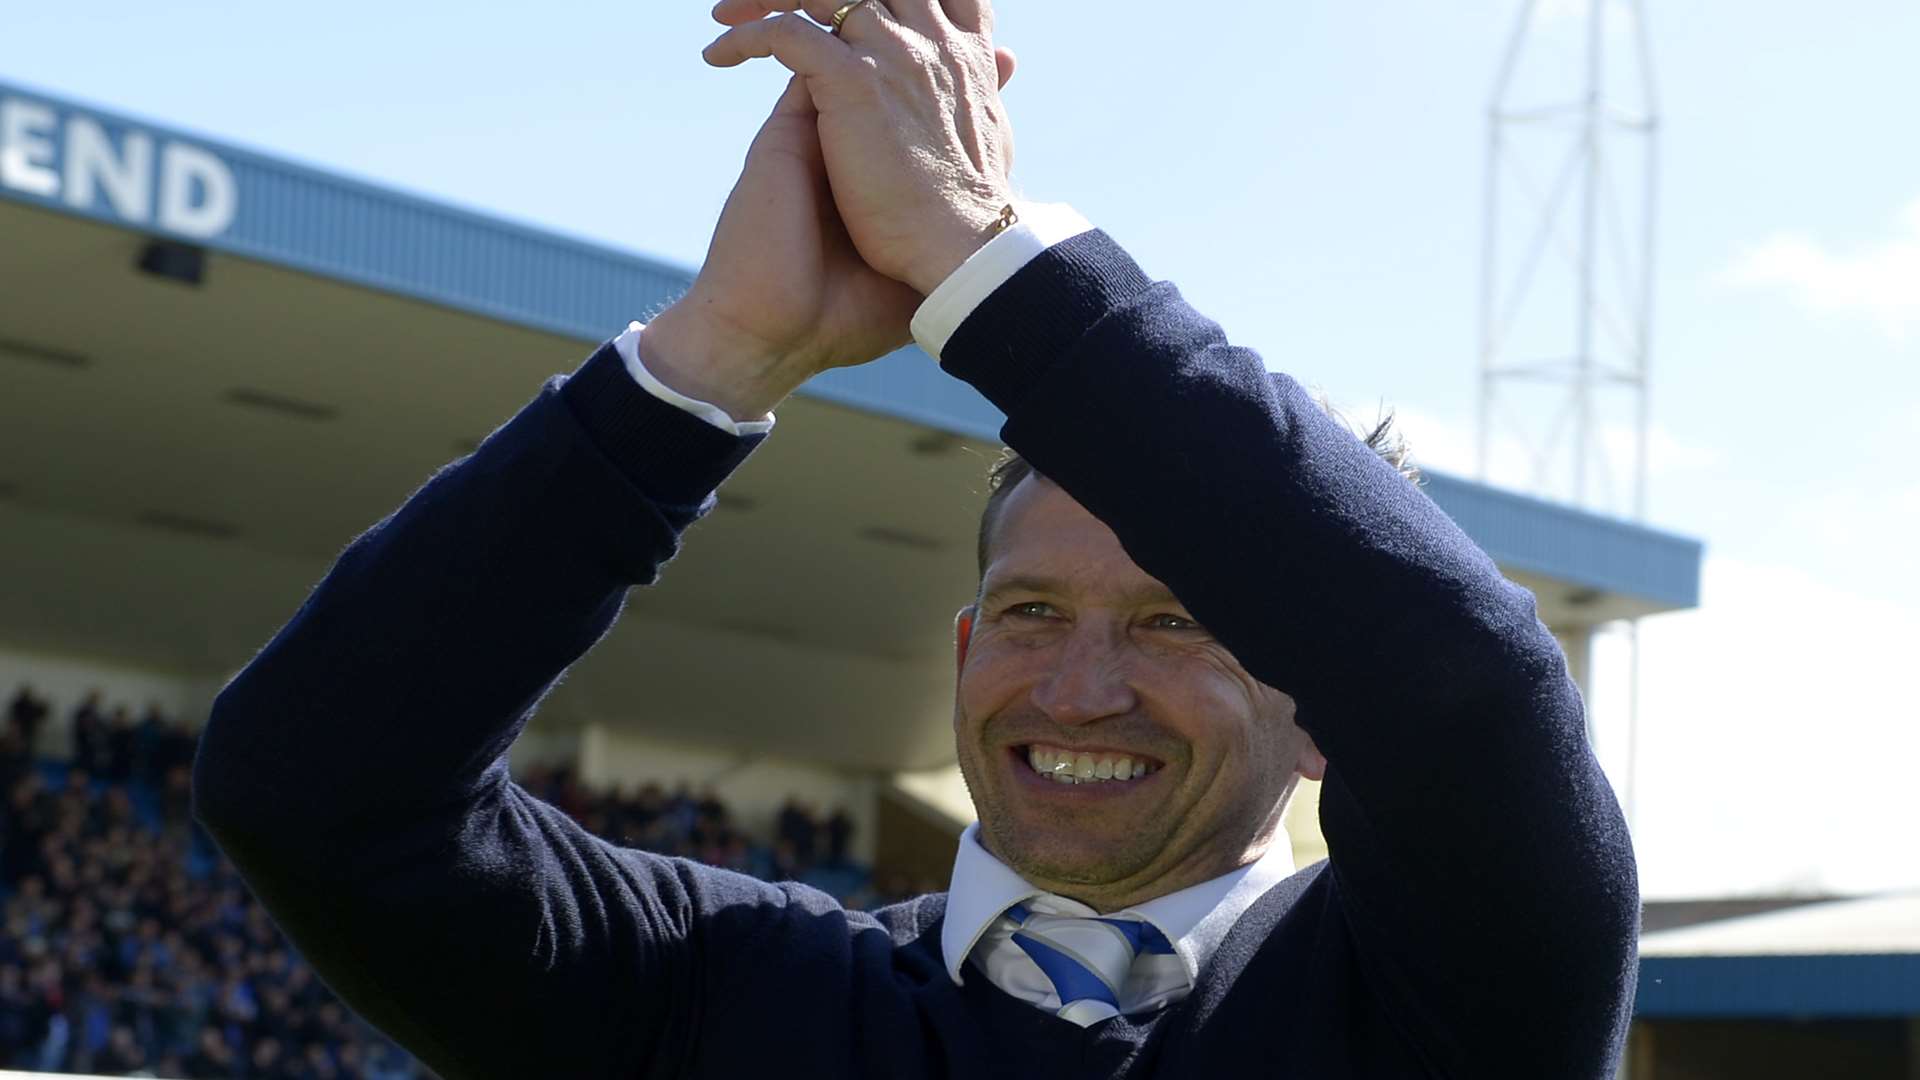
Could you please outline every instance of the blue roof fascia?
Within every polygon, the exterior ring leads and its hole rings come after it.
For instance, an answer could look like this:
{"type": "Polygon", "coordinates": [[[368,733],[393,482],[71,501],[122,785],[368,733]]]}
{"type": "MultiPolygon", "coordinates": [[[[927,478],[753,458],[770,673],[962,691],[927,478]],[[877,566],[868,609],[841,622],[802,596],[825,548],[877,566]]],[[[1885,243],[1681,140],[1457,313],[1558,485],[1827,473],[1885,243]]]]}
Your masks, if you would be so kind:
{"type": "Polygon", "coordinates": [[[878,361],[856,367],[832,369],[815,376],[803,388],[803,392],[820,399],[887,415],[982,441],[998,441],[1005,418],[1000,411],[968,385],[944,373],[935,360],[916,346],[908,346],[878,361]]]}
{"type": "Polygon", "coordinates": [[[1855,954],[1823,954],[1819,955],[1656,957],[1642,958],[1634,1014],[1649,1019],[1710,1018],[1854,1018],[1920,1016],[1920,954],[1863,955],[1855,954]]]}
{"type": "Polygon", "coordinates": [[[1430,497],[1499,564],[1509,569],[1531,572],[1576,585],[1648,599],[1679,609],[1698,607],[1704,546],[1701,541],[1620,519],[1446,475],[1427,472],[1424,487],[1430,497]]]}
{"type": "Polygon", "coordinates": [[[682,292],[693,276],[689,269],[268,156],[107,110],[76,105],[55,96],[0,82],[0,106],[50,108],[57,122],[34,132],[40,173],[56,178],[57,190],[35,190],[0,173],[0,197],[163,237],[587,341],[602,340],[682,292]],[[234,194],[232,212],[213,226],[184,231],[169,226],[156,205],[165,201],[164,157],[175,147],[210,155],[224,166],[234,194]],[[99,184],[76,184],[67,159],[76,127],[104,132],[121,164],[132,161],[129,138],[146,146],[144,207],[128,214],[99,184]]]}
{"type": "MultiPolygon", "coordinates": [[[[691,269],[447,205],[429,199],[277,159],[222,142],[0,82],[0,108],[29,108],[40,118],[26,155],[44,190],[20,184],[22,146],[0,148],[15,155],[11,172],[0,168],[0,198],[10,199],[590,343],[601,341],[676,298],[693,279],[691,269]],[[232,193],[230,210],[182,231],[163,222],[167,182],[164,161],[177,152],[198,157],[232,193]],[[87,132],[105,135],[108,155],[131,176],[134,142],[145,147],[144,190],[132,213],[108,195],[101,168],[69,170],[68,145],[87,132]]],[[[1566,581],[1689,607],[1698,603],[1700,543],[1446,476],[1429,475],[1427,491],[1500,564],[1566,581]]],[[[874,364],[825,372],[801,390],[809,396],[985,440],[997,439],[1003,416],[971,388],[943,374],[927,354],[909,346],[874,364]]]]}

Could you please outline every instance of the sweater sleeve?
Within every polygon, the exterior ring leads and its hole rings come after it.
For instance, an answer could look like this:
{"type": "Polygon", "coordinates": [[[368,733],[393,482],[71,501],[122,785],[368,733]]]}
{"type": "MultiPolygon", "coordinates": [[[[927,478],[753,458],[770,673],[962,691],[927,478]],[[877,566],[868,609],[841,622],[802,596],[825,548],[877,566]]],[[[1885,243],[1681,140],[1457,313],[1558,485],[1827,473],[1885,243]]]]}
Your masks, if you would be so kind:
{"type": "Polygon", "coordinates": [[[395,512],[352,542],[288,623],[217,696],[193,769],[195,811],[315,970],[355,1009],[447,1077],[629,1076],[684,1060],[708,970],[698,928],[702,912],[778,907],[779,891],[738,876],[606,845],[509,780],[504,754],[546,692],[613,625],[631,585],[652,583],[686,528],[712,505],[711,493],[760,440],[726,433],[640,389],[609,345],[568,378],[558,378],[468,457],[442,468],[395,512]]]}
{"type": "Polygon", "coordinates": [[[1324,411],[1292,378],[1272,374],[1165,284],[1153,284],[1103,232],[1066,240],[1026,266],[955,332],[944,352],[945,369],[972,383],[1006,413],[1005,440],[1112,529],[1140,567],[1162,580],[1255,677],[1295,698],[1298,719],[1330,761],[1320,810],[1338,895],[1372,995],[1438,1075],[1611,1076],[1631,1005],[1638,898],[1633,858],[1619,808],[1585,741],[1582,704],[1556,642],[1536,616],[1532,595],[1512,584],[1432,501],[1324,411]]]}

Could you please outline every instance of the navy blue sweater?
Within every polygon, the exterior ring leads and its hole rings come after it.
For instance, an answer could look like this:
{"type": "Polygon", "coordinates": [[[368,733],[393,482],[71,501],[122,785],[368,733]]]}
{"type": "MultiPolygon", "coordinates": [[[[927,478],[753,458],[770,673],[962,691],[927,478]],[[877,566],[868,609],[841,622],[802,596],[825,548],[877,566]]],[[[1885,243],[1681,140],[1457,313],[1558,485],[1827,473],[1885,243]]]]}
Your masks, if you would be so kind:
{"type": "Polygon", "coordinates": [[[724,479],[754,447],[644,393],[605,347],[352,543],[288,624],[218,696],[194,769],[197,812],[290,936],[350,1004],[448,1077],[808,1076],[887,1077],[1608,1077],[1623,1040],[1634,979],[1638,894],[1630,847],[1617,805],[1584,740],[1581,702],[1529,593],[1511,584],[1432,502],[1324,413],[1291,378],[1274,376],[1098,232],[1055,246],[995,293],[952,338],[943,364],[1006,412],[1005,439],[1113,529],[1139,566],[1163,580],[1255,677],[1289,693],[1329,764],[1320,813],[1333,857],[1273,889],[1239,921],[1187,1001],[1150,1017],[1079,1027],[1009,998],[979,978],[954,987],[940,961],[941,895],[864,915],[815,891],[611,846],[511,782],[503,755],[548,688],[613,625],[632,586],[651,583],[724,479]]]}

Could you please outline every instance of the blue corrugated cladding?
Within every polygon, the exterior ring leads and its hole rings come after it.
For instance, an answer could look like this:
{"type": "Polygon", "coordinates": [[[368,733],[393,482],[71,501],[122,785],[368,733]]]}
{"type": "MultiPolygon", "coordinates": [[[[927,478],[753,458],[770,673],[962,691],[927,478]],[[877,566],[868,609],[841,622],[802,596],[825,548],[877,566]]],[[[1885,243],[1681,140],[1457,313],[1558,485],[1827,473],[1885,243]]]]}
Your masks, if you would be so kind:
{"type": "Polygon", "coordinates": [[[1579,585],[1656,600],[1680,609],[1698,606],[1703,546],[1699,541],[1569,507],[1443,475],[1428,474],[1426,492],[1503,567],[1537,573],[1579,585]]]}
{"type": "Polygon", "coordinates": [[[1920,1016],[1920,954],[1866,955],[1828,955],[1797,956],[1649,957],[1642,960],[1634,1014],[1648,1018],[1852,1018],[1920,1016]]]}
{"type": "MultiPolygon", "coordinates": [[[[122,154],[131,132],[151,138],[158,146],[176,142],[214,154],[232,174],[238,198],[232,222],[213,235],[173,235],[152,220],[128,220],[97,189],[79,206],[69,201],[65,190],[48,196],[0,184],[0,196],[188,241],[207,247],[586,340],[600,340],[684,290],[692,275],[689,270],[629,253],[548,233],[308,168],[92,108],[80,108],[51,97],[0,83],[0,97],[53,109],[59,126],[46,135],[52,153],[43,164],[55,174],[65,176],[66,127],[75,117],[99,126],[122,154]]],[[[149,170],[149,192],[158,193],[157,166],[149,170]]]]}
{"type": "Polygon", "coordinates": [[[232,228],[208,246],[483,315],[591,340],[601,339],[685,289],[691,273],[636,256],[552,236],[385,191],[234,153],[229,159],[243,195],[232,228]]]}
{"type": "MultiPolygon", "coordinates": [[[[51,108],[62,128],[77,117],[100,127],[118,149],[132,132],[212,153],[231,171],[238,197],[232,221],[214,235],[178,237],[218,250],[589,342],[608,338],[633,318],[643,318],[685,290],[692,271],[644,257],[541,231],[319,171],[0,83],[0,96],[51,108]]],[[[1697,602],[1700,546],[1691,541],[1436,475],[1427,490],[1499,562],[1573,582],[1688,607],[1697,602]]],[[[909,347],[875,364],[829,372],[808,383],[805,394],[982,439],[995,439],[1003,417],[973,390],[943,375],[924,353],[909,347]]],[[[158,225],[122,218],[99,191],[81,205],[0,185],[0,196],[161,235],[158,225]]],[[[65,138],[53,130],[48,168],[62,173],[65,138]]]]}

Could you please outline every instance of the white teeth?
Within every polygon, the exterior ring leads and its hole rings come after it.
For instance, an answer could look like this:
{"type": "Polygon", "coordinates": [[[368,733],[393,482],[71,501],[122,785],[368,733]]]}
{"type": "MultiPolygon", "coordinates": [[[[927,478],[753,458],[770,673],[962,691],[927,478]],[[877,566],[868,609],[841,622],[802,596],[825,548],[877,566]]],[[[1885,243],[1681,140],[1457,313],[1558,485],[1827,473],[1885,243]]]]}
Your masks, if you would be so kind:
{"type": "Polygon", "coordinates": [[[1092,753],[1068,751],[1036,744],[1029,746],[1028,761],[1034,771],[1057,782],[1073,784],[1116,780],[1123,781],[1141,777],[1157,770],[1157,766],[1151,766],[1144,760],[1127,755],[1103,754],[1096,758],[1092,753]]]}

